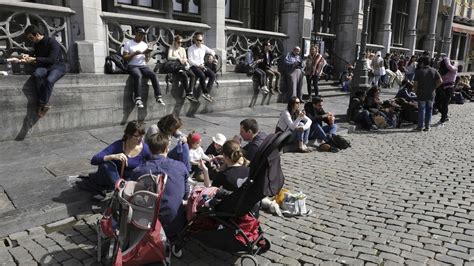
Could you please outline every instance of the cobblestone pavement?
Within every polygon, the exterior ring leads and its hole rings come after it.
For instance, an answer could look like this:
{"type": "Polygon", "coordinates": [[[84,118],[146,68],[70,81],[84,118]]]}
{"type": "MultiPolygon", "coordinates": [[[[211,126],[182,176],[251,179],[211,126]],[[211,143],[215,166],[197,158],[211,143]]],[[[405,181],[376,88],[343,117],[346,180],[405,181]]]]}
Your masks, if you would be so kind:
{"type": "MultiPolygon", "coordinates": [[[[302,191],[308,195],[307,205],[313,212],[309,217],[283,218],[264,213],[261,222],[267,236],[272,242],[271,250],[256,257],[261,265],[292,265],[309,264],[332,265],[346,264],[355,265],[388,265],[397,264],[420,265],[474,265],[474,186],[473,123],[474,104],[468,103],[462,106],[451,106],[451,121],[444,126],[433,127],[431,132],[410,132],[410,128],[394,129],[375,133],[363,132],[346,135],[352,144],[352,148],[336,153],[283,154],[283,167],[286,178],[286,187],[293,191],[302,191]]],[[[98,214],[75,217],[61,222],[16,233],[0,241],[0,264],[5,265],[34,265],[38,264],[95,265],[95,232],[93,227],[98,214]]],[[[181,265],[226,265],[240,263],[239,256],[206,248],[195,242],[188,242],[181,259],[173,259],[171,263],[181,265]]],[[[435,116],[434,121],[440,118],[435,116]]]]}

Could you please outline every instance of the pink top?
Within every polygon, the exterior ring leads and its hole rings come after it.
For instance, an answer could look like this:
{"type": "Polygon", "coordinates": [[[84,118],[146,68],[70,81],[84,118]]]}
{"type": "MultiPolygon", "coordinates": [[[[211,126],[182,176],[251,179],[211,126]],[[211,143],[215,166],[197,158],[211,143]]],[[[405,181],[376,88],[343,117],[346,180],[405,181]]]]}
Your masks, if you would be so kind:
{"type": "Polygon", "coordinates": [[[445,57],[443,60],[448,70],[448,72],[444,75],[442,76],[443,84],[444,87],[449,87],[454,86],[455,81],[457,72],[457,68],[453,65],[451,63],[448,57],[445,57]]]}

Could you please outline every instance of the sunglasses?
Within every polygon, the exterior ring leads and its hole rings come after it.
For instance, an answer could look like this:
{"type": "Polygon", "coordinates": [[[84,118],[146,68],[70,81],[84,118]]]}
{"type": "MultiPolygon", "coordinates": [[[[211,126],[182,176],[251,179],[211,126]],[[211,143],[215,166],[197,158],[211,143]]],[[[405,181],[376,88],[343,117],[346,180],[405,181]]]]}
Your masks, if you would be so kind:
{"type": "Polygon", "coordinates": [[[177,41],[176,43],[180,44],[184,43],[182,41],[177,41]]]}
{"type": "Polygon", "coordinates": [[[204,40],[202,39],[196,39],[197,42],[202,42],[204,40]]]}

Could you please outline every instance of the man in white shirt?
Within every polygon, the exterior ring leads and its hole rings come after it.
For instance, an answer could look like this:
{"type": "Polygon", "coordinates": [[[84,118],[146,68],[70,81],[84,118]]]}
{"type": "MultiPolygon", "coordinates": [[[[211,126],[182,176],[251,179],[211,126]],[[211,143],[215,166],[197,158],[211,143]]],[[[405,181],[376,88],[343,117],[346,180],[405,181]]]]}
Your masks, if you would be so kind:
{"type": "Polygon", "coordinates": [[[210,69],[205,66],[204,58],[206,54],[210,54],[214,56],[215,52],[203,44],[203,33],[197,32],[194,36],[194,44],[188,48],[188,60],[191,66],[191,70],[199,80],[202,97],[209,102],[213,102],[213,99],[210,95],[212,88],[214,82],[216,78],[216,74],[210,69]],[[209,79],[206,86],[205,80],[207,76],[209,79]]]}
{"type": "Polygon", "coordinates": [[[165,105],[162,99],[162,95],[159,86],[158,80],[156,74],[147,66],[146,61],[148,61],[148,56],[152,49],[149,49],[147,44],[143,41],[145,36],[146,32],[143,28],[137,28],[134,39],[126,42],[123,48],[123,55],[124,59],[128,61],[128,70],[130,74],[134,80],[134,97],[135,103],[138,108],[142,108],[144,107],[140,92],[140,89],[142,85],[142,75],[148,78],[151,80],[154,91],[156,102],[160,104],[165,105]]]}

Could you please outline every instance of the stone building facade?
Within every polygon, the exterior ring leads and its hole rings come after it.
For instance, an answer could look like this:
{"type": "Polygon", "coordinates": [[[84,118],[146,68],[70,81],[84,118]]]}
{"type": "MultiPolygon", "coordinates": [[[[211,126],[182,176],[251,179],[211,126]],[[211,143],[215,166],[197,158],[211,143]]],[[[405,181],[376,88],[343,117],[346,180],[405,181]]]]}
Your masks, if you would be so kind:
{"type": "MultiPolygon", "coordinates": [[[[40,24],[48,33],[60,41],[68,61],[69,71],[83,73],[103,73],[105,57],[112,52],[118,52],[125,41],[132,38],[134,27],[143,27],[147,29],[146,41],[155,46],[150,66],[162,62],[175,34],[183,35],[188,47],[194,32],[205,31],[205,43],[216,50],[223,60],[223,71],[232,71],[243,59],[250,46],[268,41],[274,44],[276,54],[280,57],[296,45],[302,46],[305,52],[311,42],[317,42],[339,71],[356,60],[364,14],[362,10],[364,0],[271,0],[263,1],[241,0],[76,0],[38,0],[34,1],[0,0],[0,57],[25,51],[32,45],[22,37],[23,30],[30,24],[40,24]]],[[[427,50],[433,54],[442,53],[447,54],[461,65],[464,71],[474,71],[473,58],[473,0],[453,0],[451,7],[443,7],[443,0],[371,0],[371,7],[369,16],[368,49],[375,51],[380,50],[384,52],[395,51],[408,55],[427,50]]]]}

